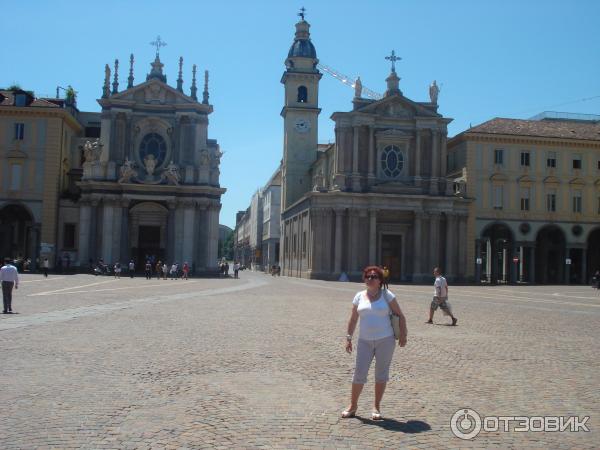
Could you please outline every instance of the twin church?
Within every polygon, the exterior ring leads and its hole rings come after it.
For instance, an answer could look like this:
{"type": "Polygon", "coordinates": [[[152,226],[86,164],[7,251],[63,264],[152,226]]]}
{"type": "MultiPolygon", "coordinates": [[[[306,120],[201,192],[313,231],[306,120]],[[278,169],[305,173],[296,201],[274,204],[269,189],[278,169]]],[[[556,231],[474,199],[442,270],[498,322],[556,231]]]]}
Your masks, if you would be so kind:
{"type": "Polygon", "coordinates": [[[396,55],[390,55],[391,71],[386,79],[387,89],[381,99],[363,98],[360,82],[356,85],[352,111],[334,113],[335,144],[318,145],[319,83],[322,75],[319,70],[316,50],[310,38],[309,23],[302,18],[296,25],[295,37],[285,62],[286,69],[281,80],[285,89],[285,102],[282,112],[284,123],[284,147],[281,171],[282,189],[280,266],[284,275],[312,278],[337,279],[343,272],[354,278],[359,277],[363,267],[372,264],[389,266],[392,279],[419,281],[429,278],[432,266],[441,264],[452,278],[465,278],[467,263],[467,225],[469,200],[455,195],[453,183],[447,182],[447,125],[451,120],[438,113],[436,85],[430,89],[430,102],[416,102],[403,96],[395,68],[396,55]]]}

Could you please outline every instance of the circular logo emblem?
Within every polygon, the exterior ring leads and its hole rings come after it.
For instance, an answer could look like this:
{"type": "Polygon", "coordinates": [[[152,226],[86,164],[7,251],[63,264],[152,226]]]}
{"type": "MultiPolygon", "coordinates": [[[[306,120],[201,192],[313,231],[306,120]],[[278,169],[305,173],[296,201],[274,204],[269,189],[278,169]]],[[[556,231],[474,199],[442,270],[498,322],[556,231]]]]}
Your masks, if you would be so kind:
{"type": "Polygon", "coordinates": [[[482,426],[481,417],[476,411],[466,408],[468,409],[461,409],[455,412],[451,419],[451,429],[453,434],[457,437],[464,440],[470,440],[477,436],[481,430],[482,426]]]}

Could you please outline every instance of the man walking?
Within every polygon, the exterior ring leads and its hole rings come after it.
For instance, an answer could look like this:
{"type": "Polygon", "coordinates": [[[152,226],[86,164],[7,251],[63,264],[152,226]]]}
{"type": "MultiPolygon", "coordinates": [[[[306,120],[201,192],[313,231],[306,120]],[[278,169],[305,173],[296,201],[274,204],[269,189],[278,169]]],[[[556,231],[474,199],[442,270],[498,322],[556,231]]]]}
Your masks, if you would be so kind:
{"type": "Polygon", "coordinates": [[[18,277],[18,272],[15,266],[11,264],[9,258],[5,258],[4,265],[0,270],[0,279],[2,287],[3,301],[3,314],[12,314],[12,292],[13,288],[18,289],[19,278],[18,277]]]}
{"type": "Polygon", "coordinates": [[[49,262],[47,257],[45,257],[42,264],[43,268],[44,277],[48,277],[49,262]]]}
{"type": "Polygon", "coordinates": [[[129,272],[130,278],[134,278],[135,266],[135,264],[133,260],[130,260],[128,268],[129,272]]]}
{"type": "Polygon", "coordinates": [[[433,316],[438,307],[442,310],[444,314],[450,316],[452,320],[452,325],[455,326],[457,322],[457,318],[453,316],[450,304],[447,299],[448,297],[448,285],[446,279],[442,275],[440,267],[435,267],[433,273],[436,278],[434,284],[434,296],[430,306],[429,319],[426,323],[429,324],[433,324],[433,316]]]}

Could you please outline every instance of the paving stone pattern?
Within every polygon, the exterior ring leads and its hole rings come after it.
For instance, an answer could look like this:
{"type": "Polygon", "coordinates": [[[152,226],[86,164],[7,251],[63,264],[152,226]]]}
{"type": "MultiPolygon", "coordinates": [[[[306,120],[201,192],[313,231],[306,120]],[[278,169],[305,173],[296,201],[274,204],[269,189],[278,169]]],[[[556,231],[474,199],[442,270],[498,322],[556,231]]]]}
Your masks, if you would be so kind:
{"type": "Polygon", "coordinates": [[[363,287],[359,284],[301,280],[243,272],[240,279],[178,280],[113,279],[108,277],[24,275],[21,288],[14,294],[14,308],[19,314],[0,316],[1,381],[0,448],[87,448],[91,449],[262,448],[598,448],[600,420],[600,297],[594,289],[580,286],[450,287],[450,299],[460,322],[454,328],[438,311],[431,326],[424,323],[432,293],[431,286],[392,285],[409,322],[408,347],[396,350],[387,391],[382,404],[383,422],[370,421],[373,392],[372,373],[364,390],[356,419],[340,419],[340,411],[347,406],[354,359],[343,351],[345,331],[354,293],[363,287]],[[590,432],[482,432],[472,440],[460,440],[451,433],[450,419],[457,410],[469,407],[485,416],[568,415],[587,416],[590,432]]]}

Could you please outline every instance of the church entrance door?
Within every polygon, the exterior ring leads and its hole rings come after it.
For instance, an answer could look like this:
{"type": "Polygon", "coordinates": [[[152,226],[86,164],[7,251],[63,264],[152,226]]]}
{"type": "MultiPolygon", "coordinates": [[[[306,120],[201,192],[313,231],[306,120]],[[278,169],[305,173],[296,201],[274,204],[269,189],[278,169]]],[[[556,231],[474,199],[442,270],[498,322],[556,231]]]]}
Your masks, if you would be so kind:
{"type": "Polygon", "coordinates": [[[131,255],[136,258],[136,268],[141,272],[144,268],[147,257],[155,264],[159,259],[164,262],[166,257],[167,225],[168,209],[156,202],[143,202],[136,205],[130,209],[130,231],[131,255]]]}
{"type": "Polygon", "coordinates": [[[390,271],[390,280],[400,280],[401,276],[402,246],[402,235],[389,235],[382,235],[381,248],[381,259],[383,266],[386,266],[390,271]]]}
{"type": "Polygon", "coordinates": [[[159,260],[164,261],[164,250],[160,246],[160,240],[161,230],[160,226],[148,226],[140,225],[138,232],[138,244],[137,261],[136,266],[138,269],[143,268],[147,259],[153,259],[155,262],[159,260]]]}

